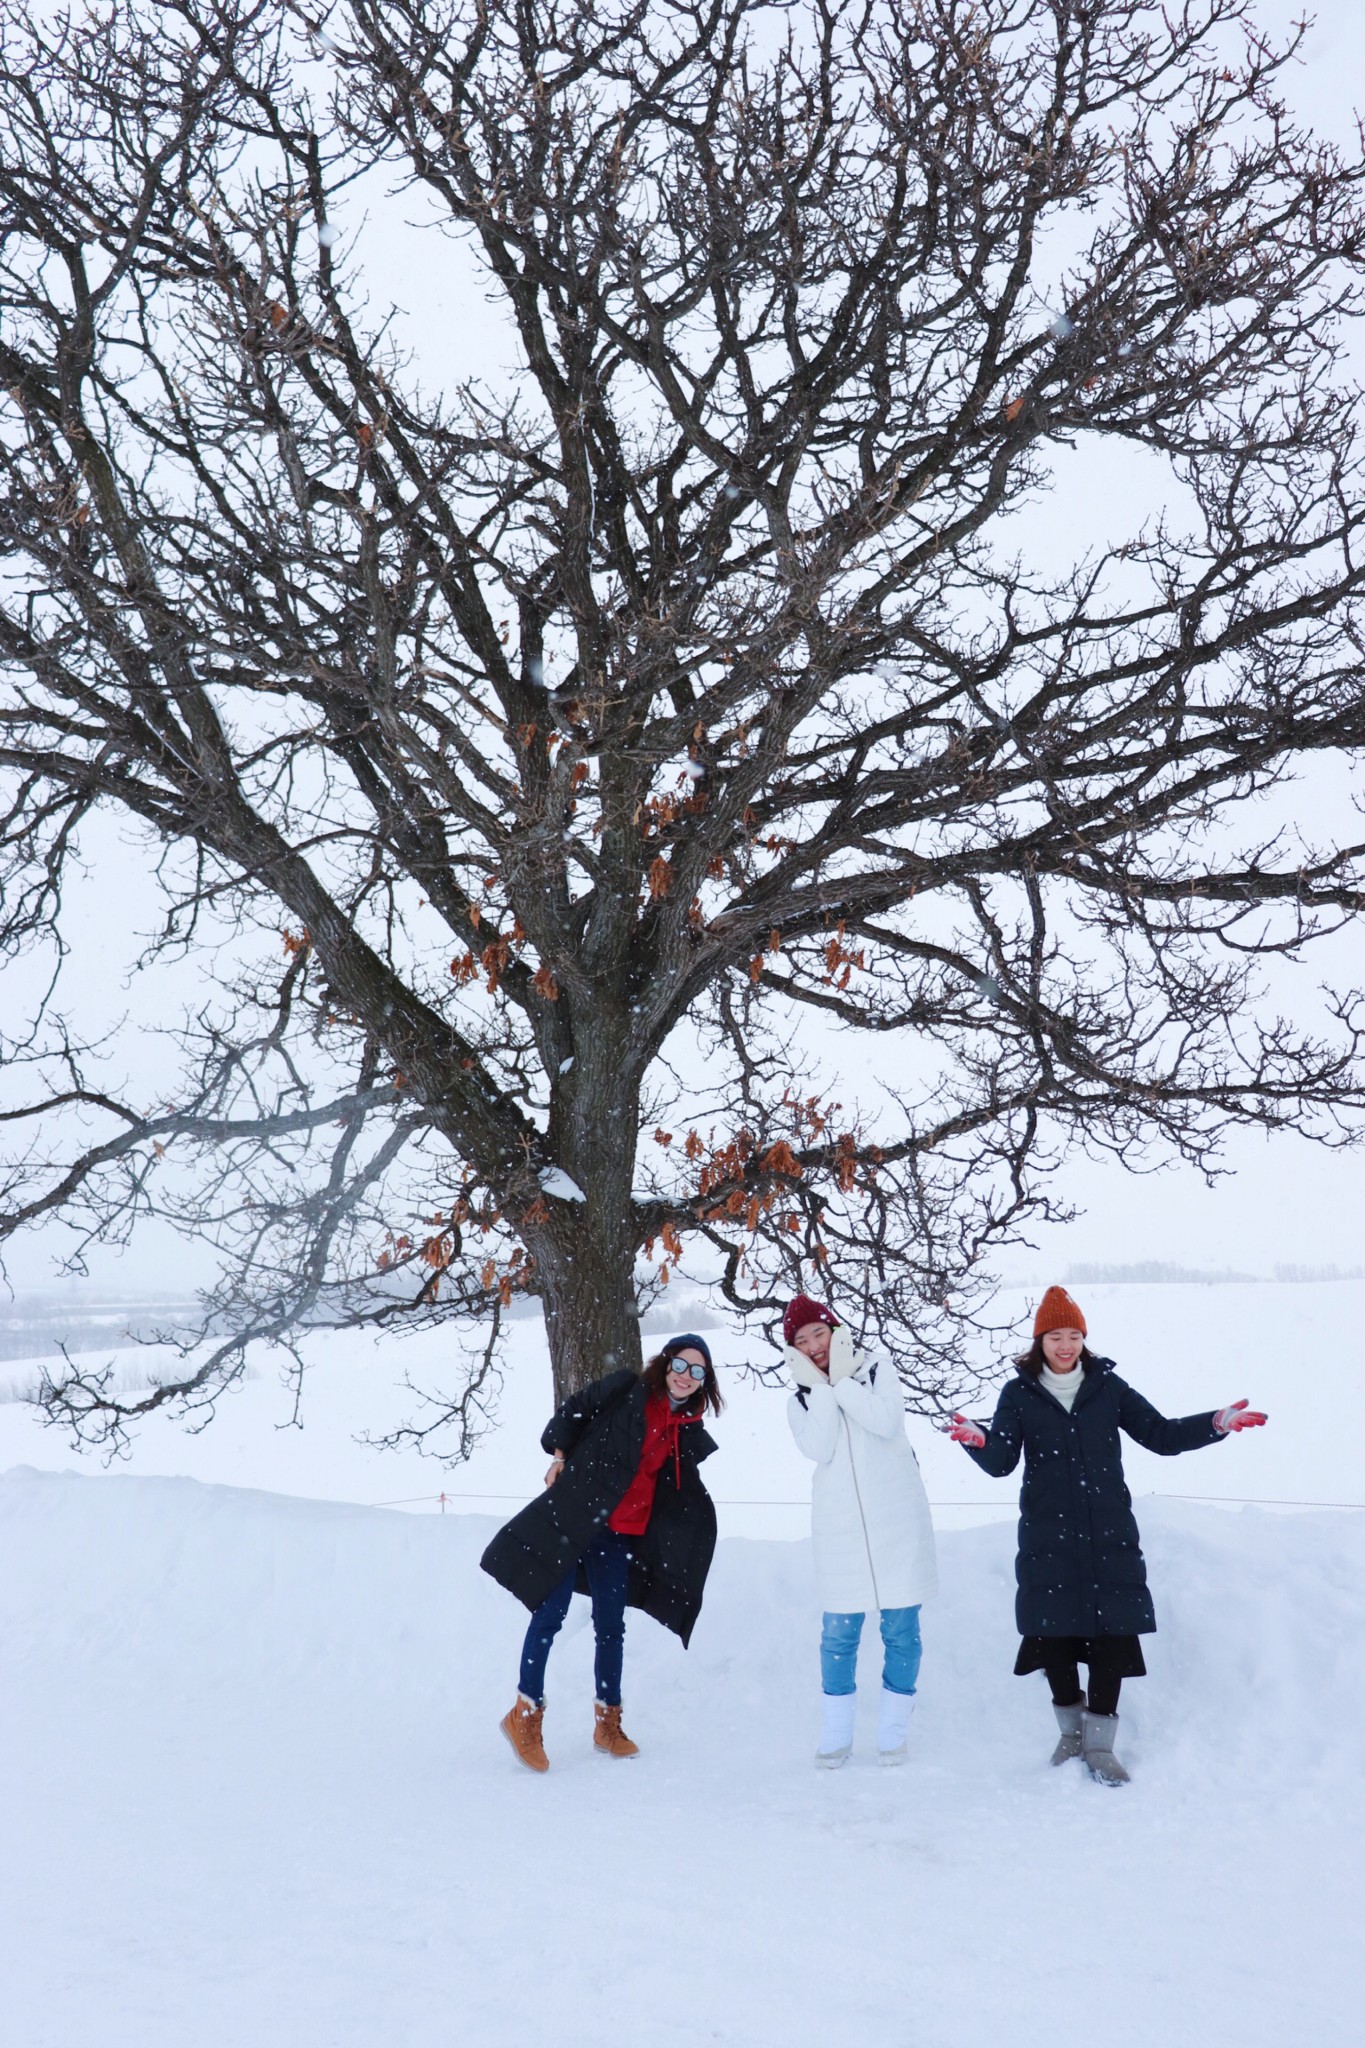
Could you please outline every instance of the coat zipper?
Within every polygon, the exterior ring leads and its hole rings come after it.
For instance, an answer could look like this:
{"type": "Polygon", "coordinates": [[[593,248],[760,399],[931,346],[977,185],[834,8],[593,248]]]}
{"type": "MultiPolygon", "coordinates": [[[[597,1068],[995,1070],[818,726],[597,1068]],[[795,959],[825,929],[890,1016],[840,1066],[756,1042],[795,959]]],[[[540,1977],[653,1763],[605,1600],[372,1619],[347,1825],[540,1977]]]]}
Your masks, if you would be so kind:
{"type": "Polygon", "coordinates": [[[847,1434],[851,1473],[861,1521],[876,1605],[880,1613],[881,1605],[869,1534],[854,1457],[851,1427],[847,1417],[841,1409],[840,1420],[847,1434]]]}

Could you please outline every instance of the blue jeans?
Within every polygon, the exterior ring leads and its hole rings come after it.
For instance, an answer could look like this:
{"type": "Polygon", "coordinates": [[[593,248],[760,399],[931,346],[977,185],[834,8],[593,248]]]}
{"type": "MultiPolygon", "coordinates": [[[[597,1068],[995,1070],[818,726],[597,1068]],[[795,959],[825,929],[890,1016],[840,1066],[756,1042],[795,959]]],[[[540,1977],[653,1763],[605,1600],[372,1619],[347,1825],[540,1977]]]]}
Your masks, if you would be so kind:
{"type": "MultiPolygon", "coordinates": [[[[913,1696],[922,1658],[918,1605],[880,1611],[880,1628],[884,1646],[883,1685],[887,1691],[913,1696]]],[[[820,1651],[823,1692],[828,1695],[851,1695],[856,1689],[856,1661],[865,1615],[861,1613],[824,1613],[820,1651]]]]}
{"type": "MultiPolygon", "coordinates": [[[[632,1540],[606,1527],[581,1561],[588,1579],[596,1644],[595,1673],[597,1699],[607,1705],[620,1705],[626,1599],[632,1540]]],[[[518,1687],[523,1696],[541,1705],[549,1649],[568,1612],[579,1566],[576,1561],[558,1585],[533,1612],[524,1641],[518,1687]]]]}

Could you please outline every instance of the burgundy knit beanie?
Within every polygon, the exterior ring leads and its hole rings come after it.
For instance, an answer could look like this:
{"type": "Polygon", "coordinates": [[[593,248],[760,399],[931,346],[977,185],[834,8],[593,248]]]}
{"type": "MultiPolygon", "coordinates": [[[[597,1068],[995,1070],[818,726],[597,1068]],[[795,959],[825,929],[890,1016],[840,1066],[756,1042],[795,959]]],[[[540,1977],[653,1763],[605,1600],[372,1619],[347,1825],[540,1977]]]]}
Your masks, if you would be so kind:
{"type": "Polygon", "coordinates": [[[1033,1332],[1035,1338],[1059,1329],[1075,1329],[1087,1335],[1087,1326],[1081,1309],[1063,1287],[1053,1285],[1047,1289],[1039,1305],[1034,1319],[1033,1332]]]}
{"type": "Polygon", "coordinates": [[[837,1318],[827,1306],[804,1294],[798,1294],[787,1306],[783,1319],[783,1333],[785,1344],[792,1345],[799,1330],[810,1323],[822,1323],[831,1328],[838,1328],[837,1318]]]}

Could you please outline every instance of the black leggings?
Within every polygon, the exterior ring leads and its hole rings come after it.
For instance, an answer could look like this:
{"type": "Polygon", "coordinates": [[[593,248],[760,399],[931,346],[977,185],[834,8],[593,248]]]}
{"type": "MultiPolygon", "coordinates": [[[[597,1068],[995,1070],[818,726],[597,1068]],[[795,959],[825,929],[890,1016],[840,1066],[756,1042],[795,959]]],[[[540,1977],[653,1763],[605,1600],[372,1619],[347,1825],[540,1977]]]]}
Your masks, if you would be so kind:
{"type": "Polygon", "coordinates": [[[1087,1691],[1082,1695],[1077,1661],[1047,1662],[1044,1666],[1054,1705],[1073,1706],[1081,1703],[1083,1698],[1092,1714],[1111,1716],[1116,1713],[1123,1676],[1111,1668],[1110,1660],[1097,1653],[1089,1659],[1087,1691]]]}

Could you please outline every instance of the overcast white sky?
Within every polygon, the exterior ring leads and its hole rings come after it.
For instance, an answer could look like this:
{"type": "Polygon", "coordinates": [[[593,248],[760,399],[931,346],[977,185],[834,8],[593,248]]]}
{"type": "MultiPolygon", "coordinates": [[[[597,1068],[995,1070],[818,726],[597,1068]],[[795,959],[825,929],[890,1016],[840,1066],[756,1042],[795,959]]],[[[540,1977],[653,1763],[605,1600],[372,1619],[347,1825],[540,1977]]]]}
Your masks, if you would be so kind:
{"type": "MultiPolygon", "coordinates": [[[[1076,1262],[1156,1260],[1269,1274],[1277,1264],[1364,1266],[1365,1151],[1332,1155],[1296,1139],[1243,1136],[1230,1145],[1226,1163],[1236,1171],[1211,1190],[1189,1170],[1175,1168],[1140,1178],[1105,1163],[1079,1160],[1066,1172],[1067,1188],[1084,1212],[1077,1222],[1008,1260],[1008,1275],[1031,1279],[1057,1274],[1076,1262]]],[[[428,387],[473,365],[494,370],[503,347],[500,330],[468,290],[468,274],[451,245],[397,232],[393,213],[387,207],[343,225],[359,230],[354,260],[363,263],[373,304],[393,300],[408,315],[411,333],[421,337],[420,376],[428,387]]],[[[110,827],[89,844],[93,863],[75,922],[82,1004],[112,1020],[126,1011],[147,1015],[146,989],[128,985],[136,931],[153,921],[154,900],[137,873],[141,857],[110,827]]],[[[1353,139],[1365,54],[1365,14],[1349,0],[1322,0],[1291,90],[1296,109],[1326,136],[1348,143],[1353,139]]],[[[177,1291],[206,1272],[159,1233],[148,1233],[120,1257],[100,1260],[100,1283],[132,1292],[177,1291]]],[[[23,1289],[50,1285],[62,1240],[52,1234],[12,1248],[7,1257],[12,1283],[23,1289]]],[[[1065,492],[1051,509],[1061,542],[1093,525],[1104,480],[1091,476],[1065,492]]],[[[195,993],[193,970],[170,976],[158,969],[155,1012],[162,1016],[195,993]]],[[[1332,978],[1365,981],[1365,944],[1333,949],[1332,978]]],[[[130,1052],[129,1073],[145,1077],[163,1058],[153,1039],[141,1035],[130,1052]]],[[[1293,0],[1263,0],[1261,19],[1277,32],[1304,12],[1293,0]]]]}
{"type": "MultiPolygon", "coordinates": [[[[1277,1264],[1365,1266],[1365,1153],[1331,1154],[1292,1137],[1270,1139],[1246,1133],[1229,1145],[1226,1163],[1236,1171],[1210,1190],[1196,1173],[1181,1168],[1137,1178],[1109,1164],[1077,1161],[1066,1179],[1085,1212],[1075,1224],[1041,1239],[1038,1255],[1022,1254],[1010,1266],[1031,1277],[1081,1261],[1127,1262],[1156,1259],[1198,1267],[1229,1267],[1266,1274],[1277,1264]]],[[[1365,105],[1365,11],[1351,0],[1322,0],[1314,7],[1297,0],[1262,0],[1258,17],[1277,35],[1310,13],[1315,19],[1289,88],[1294,109],[1326,137],[1349,147],[1357,135],[1357,110],[1365,105]]],[[[1356,942],[1347,954],[1336,949],[1330,966],[1334,978],[1350,967],[1354,984],[1362,980],[1362,947],[1356,942]]],[[[1084,503],[1073,502],[1061,516],[1084,517],[1084,503]]]]}

